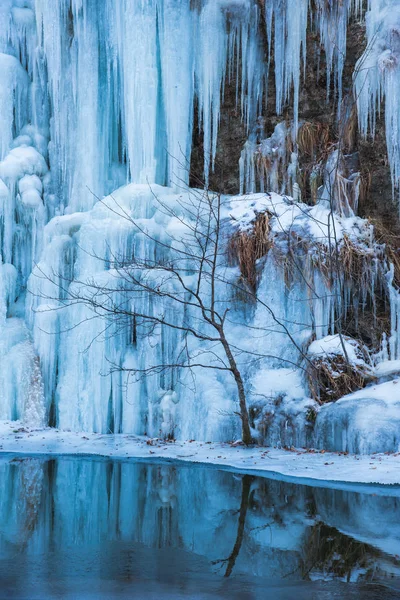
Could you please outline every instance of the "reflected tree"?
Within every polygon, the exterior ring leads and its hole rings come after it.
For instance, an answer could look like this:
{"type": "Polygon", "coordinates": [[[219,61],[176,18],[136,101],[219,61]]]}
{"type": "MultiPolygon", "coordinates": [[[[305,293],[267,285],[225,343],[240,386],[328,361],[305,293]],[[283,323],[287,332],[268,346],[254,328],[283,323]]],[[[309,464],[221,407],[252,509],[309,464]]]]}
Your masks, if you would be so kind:
{"type": "Polygon", "coordinates": [[[241,505],[240,505],[236,539],[231,553],[228,558],[213,561],[214,564],[222,566],[226,565],[224,577],[230,577],[233,571],[243,543],[245,531],[245,527],[247,512],[249,507],[250,499],[251,485],[253,480],[252,476],[246,474],[242,478],[241,505]]]}

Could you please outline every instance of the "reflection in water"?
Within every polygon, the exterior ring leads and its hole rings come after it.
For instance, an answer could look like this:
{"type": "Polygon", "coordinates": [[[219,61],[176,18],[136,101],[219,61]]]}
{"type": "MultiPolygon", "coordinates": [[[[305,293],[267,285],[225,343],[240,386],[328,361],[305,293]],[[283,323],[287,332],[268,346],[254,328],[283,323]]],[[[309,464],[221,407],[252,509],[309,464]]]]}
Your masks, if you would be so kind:
{"type": "Polygon", "coordinates": [[[66,458],[54,460],[29,458],[25,459],[3,459],[0,463],[0,591],[0,598],[124,598],[128,597],[265,598],[265,590],[275,589],[272,598],[291,598],[295,589],[297,598],[359,597],[372,598],[395,598],[400,576],[400,501],[395,489],[388,495],[313,488],[213,469],[157,464],[66,458]]]}
{"type": "Polygon", "coordinates": [[[237,535],[233,549],[228,559],[214,562],[213,564],[224,563],[226,561],[227,565],[225,573],[225,577],[229,577],[231,575],[241,548],[243,542],[247,512],[249,503],[249,498],[251,487],[251,483],[252,477],[248,475],[244,475],[242,478],[242,488],[241,503],[239,513],[237,535]]]}

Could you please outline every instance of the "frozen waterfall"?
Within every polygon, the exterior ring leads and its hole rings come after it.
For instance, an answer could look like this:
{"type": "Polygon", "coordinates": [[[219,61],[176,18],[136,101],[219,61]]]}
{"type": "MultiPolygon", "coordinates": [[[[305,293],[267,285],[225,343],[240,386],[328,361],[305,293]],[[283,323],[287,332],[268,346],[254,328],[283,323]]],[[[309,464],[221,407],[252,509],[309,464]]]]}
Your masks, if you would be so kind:
{"type": "MultiPolygon", "coordinates": [[[[68,302],[68,296],[89,283],[109,289],[118,303],[129,302],[112,260],[115,255],[128,262],[134,254],[150,260],[160,249],[142,231],[163,240],[163,261],[174,257],[172,240],[180,225],[156,206],[158,200],[177,210],[190,197],[189,176],[194,127],[200,128],[204,153],[203,175],[206,187],[214,167],[226,82],[236,88],[236,107],[249,137],[241,162],[243,191],[293,192],[293,199],[276,193],[224,198],[224,225],[226,233],[247,232],[260,212],[267,212],[274,249],[257,262],[258,292],[264,304],[248,306],[227,287],[220,290],[222,300],[234,305],[228,331],[231,340],[241,340],[243,353],[264,357],[256,362],[243,359],[241,365],[253,403],[254,423],[273,422],[266,439],[272,443],[307,445],[311,442],[309,424],[303,416],[316,406],[308,393],[302,361],[309,342],[335,334],[338,315],[349,313],[352,302],[361,307],[373,302],[374,289],[383,288],[393,313],[390,338],[371,361],[399,358],[399,296],[375,251],[370,224],[356,217],[351,206],[345,216],[332,215],[325,198],[313,207],[301,203],[296,180],[300,89],[307,56],[307,27],[312,27],[324,49],[328,70],[327,95],[333,80],[340,112],[347,29],[350,18],[362,15],[362,0],[316,1],[314,15],[307,0],[139,0],[1,0],[0,17],[0,418],[23,421],[34,428],[49,425],[72,430],[231,441],[239,435],[234,383],[226,373],[208,370],[191,377],[174,371],[136,380],[130,377],[130,370],[161,362],[173,364],[186,342],[180,333],[160,327],[149,333],[132,331],[134,324],[109,322],[81,303],[68,302]],[[360,290],[349,278],[330,282],[318,266],[318,256],[303,249],[327,242],[333,225],[339,242],[360,242],[373,267],[365,273],[366,285],[360,290]],[[262,171],[261,182],[255,182],[254,151],[259,148],[252,133],[270,82],[274,65],[277,115],[289,101],[293,106],[292,124],[280,123],[261,146],[268,169],[262,171]],[[289,273],[281,257],[290,250],[291,235],[303,241],[294,250],[298,268],[289,273]],[[286,138],[292,138],[293,152],[285,157],[286,138]],[[132,216],[145,230],[138,230],[124,215],[132,216]],[[286,185],[277,181],[283,168],[286,185]],[[266,305],[275,307],[274,318],[266,305]]],[[[389,155],[395,185],[400,177],[398,100],[400,85],[398,66],[398,15],[391,0],[371,0],[366,19],[372,52],[365,57],[369,69],[355,78],[362,133],[374,130],[376,110],[385,96],[389,155]]],[[[194,314],[173,313],[166,300],[154,307],[150,298],[142,297],[143,310],[162,313],[178,324],[194,314]]],[[[227,279],[240,277],[238,264],[221,263],[219,267],[227,279]]]]}

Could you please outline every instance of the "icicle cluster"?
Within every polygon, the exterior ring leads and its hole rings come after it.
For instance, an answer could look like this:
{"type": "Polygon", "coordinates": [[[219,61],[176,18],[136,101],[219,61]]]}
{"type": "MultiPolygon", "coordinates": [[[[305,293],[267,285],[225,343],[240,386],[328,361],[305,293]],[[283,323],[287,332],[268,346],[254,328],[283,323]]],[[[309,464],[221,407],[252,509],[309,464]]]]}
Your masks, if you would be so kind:
{"type": "Polygon", "coordinates": [[[393,188],[399,188],[400,184],[400,31],[400,6],[396,0],[374,0],[370,5],[370,9],[366,16],[368,46],[356,66],[355,73],[355,90],[358,104],[359,122],[361,131],[365,136],[370,132],[374,136],[377,115],[380,111],[382,102],[385,101],[385,113],[386,135],[389,161],[392,174],[393,188]]]}
{"type": "Polygon", "coordinates": [[[297,163],[298,157],[296,152],[290,152],[288,138],[294,130],[294,125],[288,127],[285,122],[281,122],[275,128],[273,134],[269,137],[265,137],[262,124],[258,124],[249,137],[242,151],[239,163],[240,179],[240,194],[270,191],[282,194],[286,193],[300,200],[298,186],[296,181],[297,177],[297,163]]]}

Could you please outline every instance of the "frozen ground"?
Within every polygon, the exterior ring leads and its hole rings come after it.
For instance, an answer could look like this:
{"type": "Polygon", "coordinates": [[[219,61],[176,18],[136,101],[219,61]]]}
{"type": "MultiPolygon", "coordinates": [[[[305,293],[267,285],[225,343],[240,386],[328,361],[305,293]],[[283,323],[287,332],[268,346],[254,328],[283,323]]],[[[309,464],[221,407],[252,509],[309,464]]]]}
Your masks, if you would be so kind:
{"type": "MultiPolygon", "coordinates": [[[[191,441],[170,442],[124,434],[116,435],[106,435],[66,432],[53,429],[37,430],[29,430],[17,422],[3,421],[0,425],[0,453],[72,455],[92,455],[119,458],[130,458],[158,460],[164,459],[195,463],[215,465],[225,468],[271,475],[279,475],[280,479],[298,479],[316,486],[323,483],[324,487],[353,487],[353,484],[395,485],[394,494],[400,491],[400,453],[390,454],[355,455],[350,454],[300,450],[288,450],[260,447],[246,448],[225,443],[210,443],[191,441]]],[[[389,493],[386,487],[385,494],[389,493]]]]}

